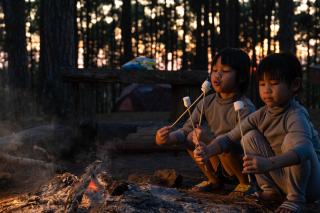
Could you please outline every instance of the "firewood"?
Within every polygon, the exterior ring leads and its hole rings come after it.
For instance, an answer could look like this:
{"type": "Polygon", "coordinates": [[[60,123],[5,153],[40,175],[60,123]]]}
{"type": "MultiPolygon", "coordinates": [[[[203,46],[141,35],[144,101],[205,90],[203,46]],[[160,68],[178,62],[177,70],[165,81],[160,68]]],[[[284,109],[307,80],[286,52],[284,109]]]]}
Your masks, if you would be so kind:
{"type": "Polygon", "coordinates": [[[53,171],[55,171],[57,169],[56,165],[52,163],[48,163],[44,161],[38,160],[22,157],[18,157],[6,154],[7,153],[0,152],[0,161],[9,164],[17,165],[30,166],[36,166],[41,167],[46,169],[50,169],[53,171]]]}
{"type": "Polygon", "coordinates": [[[78,207],[81,202],[83,195],[85,192],[90,182],[94,175],[98,174],[99,169],[100,171],[102,161],[95,161],[95,162],[91,164],[86,168],[86,172],[82,175],[81,180],[78,185],[71,190],[68,196],[68,198],[65,207],[65,212],[72,213],[77,211],[78,207]]]}

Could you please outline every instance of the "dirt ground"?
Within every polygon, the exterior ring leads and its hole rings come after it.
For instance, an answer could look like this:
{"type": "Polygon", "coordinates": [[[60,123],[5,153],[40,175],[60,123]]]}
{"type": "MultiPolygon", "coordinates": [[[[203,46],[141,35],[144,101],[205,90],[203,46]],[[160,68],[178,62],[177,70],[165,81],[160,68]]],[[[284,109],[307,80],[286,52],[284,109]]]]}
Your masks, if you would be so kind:
{"type": "MultiPolygon", "coordinates": [[[[115,113],[110,115],[100,116],[99,120],[108,123],[105,125],[111,127],[111,133],[107,130],[103,133],[112,135],[108,138],[103,140],[98,137],[98,142],[96,148],[94,144],[86,150],[79,151],[72,160],[59,162],[69,171],[77,175],[82,174],[86,166],[97,159],[103,159],[108,165],[113,176],[118,179],[125,180],[141,181],[153,175],[155,171],[162,169],[174,169],[177,173],[183,177],[182,189],[187,189],[203,180],[204,177],[198,168],[185,151],[181,150],[172,150],[170,151],[149,149],[149,144],[154,144],[154,133],[157,128],[169,123],[169,113],[115,113]],[[125,150],[118,150],[113,146],[118,143],[124,143],[128,144],[132,143],[132,147],[141,147],[128,152],[125,150]],[[118,130],[128,126],[130,127],[135,126],[137,132],[127,131],[124,137],[118,130]],[[112,129],[112,126],[116,127],[118,129],[112,129]],[[148,128],[152,130],[149,133],[148,128]],[[141,141],[137,139],[142,138],[141,141]],[[146,148],[140,149],[142,147],[146,148]]],[[[39,174],[36,170],[33,177],[26,177],[20,182],[4,187],[0,183],[0,198],[14,196],[22,193],[26,193],[34,191],[42,184],[46,182],[54,174],[48,175],[47,173],[39,174]]],[[[311,110],[310,115],[315,127],[320,130],[320,110],[311,110]]],[[[224,194],[228,193],[232,189],[233,185],[228,185],[227,191],[220,191],[216,193],[224,194]]],[[[4,131],[6,134],[13,129],[4,131]]],[[[19,125],[19,129],[23,128],[19,125]]]]}

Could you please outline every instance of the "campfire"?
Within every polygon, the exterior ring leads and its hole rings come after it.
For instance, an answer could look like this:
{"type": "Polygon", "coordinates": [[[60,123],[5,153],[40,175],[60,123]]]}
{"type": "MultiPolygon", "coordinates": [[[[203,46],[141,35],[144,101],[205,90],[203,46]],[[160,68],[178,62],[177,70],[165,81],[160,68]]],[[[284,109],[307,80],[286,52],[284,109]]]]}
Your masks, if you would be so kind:
{"type": "Polygon", "coordinates": [[[223,196],[217,197],[213,203],[209,195],[190,194],[184,191],[157,185],[150,183],[131,183],[115,180],[105,166],[103,161],[95,161],[87,167],[84,174],[79,177],[67,172],[62,174],[57,175],[47,183],[40,187],[36,192],[17,196],[1,200],[0,203],[0,212],[159,212],[159,208],[167,212],[213,212],[217,211],[222,212],[250,212],[255,209],[262,207],[259,205],[239,200],[233,200],[234,204],[230,205],[230,200],[223,196]]]}
{"type": "MultiPolygon", "coordinates": [[[[265,204],[243,198],[232,198],[223,193],[196,193],[187,190],[184,184],[185,176],[176,169],[157,169],[156,166],[169,165],[165,159],[172,157],[168,162],[185,162],[188,156],[164,153],[159,157],[160,153],[136,154],[131,155],[117,152],[114,157],[109,152],[110,147],[107,143],[89,152],[80,149],[75,152],[80,156],[75,156],[74,164],[84,166],[77,172],[73,172],[69,164],[57,159],[58,153],[65,152],[66,146],[71,147],[72,141],[65,137],[71,134],[67,128],[59,128],[50,126],[37,127],[0,140],[0,157],[1,161],[0,186],[2,190],[0,196],[0,212],[115,212],[229,212],[270,212],[269,208],[277,207],[277,204],[265,204]],[[122,170],[126,170],[128,175],[125,179],[117,174],[122,170]],[[55,143],[48,135],[53,135],[53,131],[59,143],[55,143]],[[46,142],[55,144],[54,149],[47,149],[46,142]],[[149,164],[149,174],[141,172],[149,164]],[[129,170],[131,166],[135,168],[136,174],[129,170]],[[24,141],[33,142],[32,147],[24,141]],[[64,147],[58,147],[62,140],[64,147]],[[180,156],[181,160],[175,159],[180,156]],[[133,159],[138,161],[134,164],[133,159]],[[123,165],[128,166],[123,169],[123,165]]],[[[129,139],[141,139],[142,134],[147,137],[146,132],[150,133],[150,129],[142,129],[140,133],[136,132],[126,139],[125,143],[129,143],[129,139]]],[[[187,168],[188,163],[181,165],[176,165],[176,168],[187,168]]],[[[148,146],[149,151],[154,147],[148,146]]],[[[121,143],[118,138],[116,143],[121,143]]],[[[150,137],[145,139],[150,141],[150,137]]]]}

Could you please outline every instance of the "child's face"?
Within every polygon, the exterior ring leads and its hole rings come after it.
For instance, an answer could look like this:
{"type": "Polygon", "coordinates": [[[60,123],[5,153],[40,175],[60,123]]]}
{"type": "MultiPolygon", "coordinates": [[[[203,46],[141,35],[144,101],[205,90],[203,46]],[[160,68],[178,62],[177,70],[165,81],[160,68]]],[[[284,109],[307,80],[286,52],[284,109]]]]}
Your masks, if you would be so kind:
{"type": "Polygon", "coordinates": [[[213,67],[211,75],[211,83],[215,91],[221,95],[221,97],[228,97],[229,95],[233,95],[236,91],[237,90],[236,77],[236,72],[231,67],[227,65],[223,65],[221,62],[221,58],[218,58],[217,62],[213,67]]]}
{"type": "Polygon", "coordinates": [[[277,80],[270,79],[265,75],[263,80],[259,80],[259,91],[260,97],[265,104],[269,107],[280,107],[286,105],[289,101],[294,95],[295,90],[296,89],[291,86],[290,86],[285,82],[277,80]]]}

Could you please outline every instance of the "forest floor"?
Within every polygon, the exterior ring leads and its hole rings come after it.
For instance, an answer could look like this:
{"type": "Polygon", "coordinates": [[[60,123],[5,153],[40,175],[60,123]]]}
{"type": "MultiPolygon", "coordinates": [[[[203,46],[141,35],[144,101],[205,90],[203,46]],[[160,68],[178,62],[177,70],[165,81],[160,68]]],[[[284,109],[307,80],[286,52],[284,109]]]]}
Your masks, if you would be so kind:
{"type": "MultiPolygon", "coordinates": [[[[164,125],[168,124],[169,113],[143,113],[114,113],[110,115],[100,116],[99,119],[108,130],[100,130],[104,136],[98,136],[98,142],[87,149],[79,152],[71,160],[59,162],[65,166],[68,171],[76,175],[81,175],[84,171],[85,167],[97,159],[107,159],[108,165],[114,178],[125,181],[142,182],[146,182],[157,170],[170,169],[174,169],[178,175],[182,176],[183,180],[179,190],[188,191],[189,188],[205,179],[201,172],[185,151],[177,149],[167,150],[158,149],[154,148],[154,136],[156,129],[164,125]],[[131,130],[130,127],[135,127],[135,130],[131,130]],[[125,131],[124,134],[121,130],[125,131]]],[[[51,178],[45,173],[45,177],[39,177],[36,182],[34,177],[26,178],[15,184],[2,187],[0,182],[0,198],[17,196],[21,194],[36,191],[38,187],[51,178]]],[[[214,200],[214,195],[227,195],[232,189],[233,185],[227,185],[226,189],[194,196],[207,196],[214,200]]],[[[320,130],[320,110],[310,110],[310,116],[316,128],[320,130]]],[[[3,136],[16,129],[17,130],[23,129],[23,126],[17,124],[13,125],[11,124],[10,128],[3,128],[7,125],[3,122],[0,134],[3,136]]],[[[40,119],[36,119],[35,125],[39,125],[46,122],[40,119]]],[[[274,204],[269,204],[268,209],[274,210],[274,204]]],[[[310,210],[310,212],[320,210],[317,205],[316,209],[310,210]]],[[[30,127],[30,123],[23,124],[30,127]]]]}

